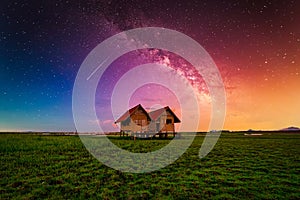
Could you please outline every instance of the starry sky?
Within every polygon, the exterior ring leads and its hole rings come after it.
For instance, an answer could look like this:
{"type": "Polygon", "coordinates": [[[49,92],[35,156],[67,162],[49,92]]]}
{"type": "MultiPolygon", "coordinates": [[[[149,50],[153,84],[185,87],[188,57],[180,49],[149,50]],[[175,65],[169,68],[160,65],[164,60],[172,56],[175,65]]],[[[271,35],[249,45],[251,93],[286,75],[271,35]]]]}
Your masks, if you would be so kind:
{"type": "MultiPolygon", "coordinates": [[[[204,47],[216,64],[224,82],[227,99],[224,129],[233,130],[257,129],[262,130],[279,129],[291,126],[300,126],[300,91],[300,5],[300,1],[256,0],[240,1],[236,0],[222,1],[112,1],[70,1],[64,0],[54,1],[9,1],[3,0],[0,5],[0,131],[75,131],[72,113],[72,91],[77,72],[85,58],[99,43],[118,33],[135,28],[148,27],[163,27],[181,32],[191,37],[204,47]]],[[[199,98],[203,100],[201,124],[199,130],[206,130],[210,115],[209,93],[203,81],[195,81],[190,64],[173,53],[156,49],[146,49],[129,53],[119,58],[108,68],[98,86],[96,96],[96,108],[99,121],[108,130],[116,130],[109,112],[112,89],[120,77],[129,70],[140,64],[152,62],[163,64],[177,71],[199,90],[199,98]]],[[[157,85],[145,85],[135,92],[130,101],[131,106],[142,103],[147,109],[156,104],[169,104],[180,117],[180,105],[170,90],[157,85]],[[159,91],[154,99],[153,91],[159,91]]]]}

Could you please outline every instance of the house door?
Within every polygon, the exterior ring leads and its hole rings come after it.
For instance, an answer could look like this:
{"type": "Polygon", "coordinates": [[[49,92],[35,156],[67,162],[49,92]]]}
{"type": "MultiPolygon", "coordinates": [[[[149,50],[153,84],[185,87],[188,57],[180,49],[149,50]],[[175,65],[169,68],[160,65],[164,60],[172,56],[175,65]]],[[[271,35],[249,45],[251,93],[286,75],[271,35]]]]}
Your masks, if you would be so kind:
{"type": "Polygon", "coordinates": [[[156,123],[156,132],[160,132],[160,123],[156,123]]]}

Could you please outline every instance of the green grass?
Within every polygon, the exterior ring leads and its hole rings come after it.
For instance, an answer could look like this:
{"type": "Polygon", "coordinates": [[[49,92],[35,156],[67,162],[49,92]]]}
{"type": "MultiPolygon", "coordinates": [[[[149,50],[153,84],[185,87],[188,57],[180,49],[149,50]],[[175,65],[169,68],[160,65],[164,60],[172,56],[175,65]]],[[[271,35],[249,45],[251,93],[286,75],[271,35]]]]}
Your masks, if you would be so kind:
{"type": "MultiPolygon", "coordinates": [[[[300,199],[300,135],[268,134],[261,136],[247,136],[237,133],[228,133],[222,135],[215,147],[203,160],[197,156],[204,137],[197,137],[187,152],[174,163],[158,171],[142,174],[123,173],[112,169],[102,164],[87,152],[78,136],[48,136],[17,134],[0,134],[1,173],[0,192],[0,199],[34,199],[38,198],[61,199],[84,199],[88,198],[97,199],[138,199],[142,198],[165,199],[206,199],[210,198],[217,199],[300,199]]],[[[112,138],[113,142],[119,146],[133,152],[144,152],[160,148],[169,143],[169,140],[136,140],[136,141],[112,138]]]]}

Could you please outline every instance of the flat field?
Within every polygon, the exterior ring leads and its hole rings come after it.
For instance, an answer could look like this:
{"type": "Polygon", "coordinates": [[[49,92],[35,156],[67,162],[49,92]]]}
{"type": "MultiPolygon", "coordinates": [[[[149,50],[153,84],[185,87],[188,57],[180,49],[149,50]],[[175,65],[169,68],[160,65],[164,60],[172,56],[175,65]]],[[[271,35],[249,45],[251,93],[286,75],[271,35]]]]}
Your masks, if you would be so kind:
{"type": "MultiPolygon", "coordinates": [[[[125,173],[112,169],[102,164],[87,151],[78,136],[48,136],[29,134],[0,134],[0,156],[1,163],[0,175],[1,179],[0,186],[0,199],[38,199],[42,198],[55,199],[138,199],[142,198],[163,199],[276,199],[300,199],[300,134],[274,133],[264,133],[260,136],[246,136],[242,133],[223,133],[221,137],[213,150],[203,159],[198,158],[198,152],[203,140],[203,136],[198,136],[188,150],[174,163],[160,170],[150,173],[139,174],[125,173]]],[[[167,144],[170,140],[128,140],[112,136],[111,141],[123,148],[133,152],[147,152],[162,147],[167,144]]]]}

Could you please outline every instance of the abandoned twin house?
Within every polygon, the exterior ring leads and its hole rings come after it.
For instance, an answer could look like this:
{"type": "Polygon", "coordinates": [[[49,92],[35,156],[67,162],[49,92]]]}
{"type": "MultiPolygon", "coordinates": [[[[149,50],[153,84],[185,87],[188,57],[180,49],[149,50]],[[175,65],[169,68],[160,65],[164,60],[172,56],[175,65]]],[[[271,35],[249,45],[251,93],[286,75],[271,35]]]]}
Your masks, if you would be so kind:
{"type": "Polygon", "coordinates": [[[179,119],[169,107],[167,106],[163,108],[149,112],[149,114],[140,104],[126,111],[120,118],[115,121],[115,123],[120,123],[120,135],[128,135],[134,137],[154,137],[158,136],[167,138],[169,133],[175,137],[177,133],[175,131],[175,127],[174,123],[180,123],[179,119]]]}

